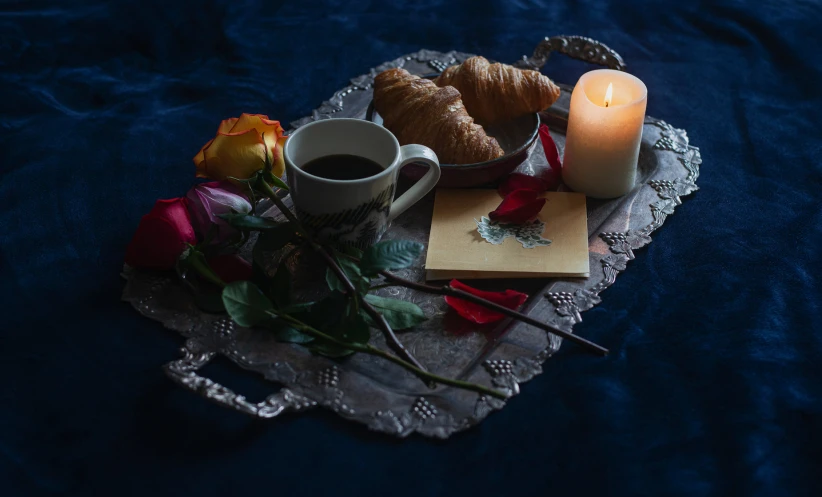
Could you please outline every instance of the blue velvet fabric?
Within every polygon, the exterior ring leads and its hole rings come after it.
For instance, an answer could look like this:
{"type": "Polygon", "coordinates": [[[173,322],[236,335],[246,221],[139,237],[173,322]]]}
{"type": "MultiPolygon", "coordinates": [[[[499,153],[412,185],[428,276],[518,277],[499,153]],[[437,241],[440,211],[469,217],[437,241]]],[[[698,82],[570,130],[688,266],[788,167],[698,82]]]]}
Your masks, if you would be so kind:
{"type": "MultiPolygon", "coordinates": [[[[125,2],[34,1],[0,2],[0,303],[0,496],[101,495],[387,495],[406,496],[501,495],[819,495],[822,472],[822,311],[818,292],[822,214],[822,102],[821,9],[818,2],[579,2],[568,0],[469,1],[391,0],[125,2]],[[648,113],[687,130],[704,157],[699,192],[687,199],[576,330],[612,350],[608,358],[595,358],[567,344],[504,410],[444,443],[416,437],[400,442],[320,411],[263,423],[210,404],[170,383],[158,366],[175,357],[182,339],[119,302],[123,252],[140,218],[157,199],[183,195],[193,180],[192,156],[213,133],[219,120],[245,111],[266,113],[287,123],[306,114],[353,77],[386,60],[423,48],[468,51],[511,62],[532,50],[541,37],[560,33],[589,35],[617,49],[649,89],[648,113]]],[[[266,384],[219,362],[208,373],[255,398],[265,396],[266,384]]],[[[572,83],[589,67],[556,56],[544,71],[558,81],[572,83]]]]}

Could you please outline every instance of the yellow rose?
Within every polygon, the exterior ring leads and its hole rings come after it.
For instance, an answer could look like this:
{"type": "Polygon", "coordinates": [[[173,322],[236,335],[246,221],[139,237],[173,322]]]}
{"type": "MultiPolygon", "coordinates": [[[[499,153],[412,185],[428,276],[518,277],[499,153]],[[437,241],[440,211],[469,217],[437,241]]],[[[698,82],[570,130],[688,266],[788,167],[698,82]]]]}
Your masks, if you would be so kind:
{"type": "Polygon", "coordinates": [[[281,177],[284,171],[283,147],[286,139],[283,128],[278,121],[269,120],[266,115],[244,113],[238,118],[232,118],[222,121],[214,138],[204,145],[193,160],[197,171],[196,177],[223,180],[231,176],[241,179],[249,178],[269,164],[272,172],[276,177],[281,177]]]}

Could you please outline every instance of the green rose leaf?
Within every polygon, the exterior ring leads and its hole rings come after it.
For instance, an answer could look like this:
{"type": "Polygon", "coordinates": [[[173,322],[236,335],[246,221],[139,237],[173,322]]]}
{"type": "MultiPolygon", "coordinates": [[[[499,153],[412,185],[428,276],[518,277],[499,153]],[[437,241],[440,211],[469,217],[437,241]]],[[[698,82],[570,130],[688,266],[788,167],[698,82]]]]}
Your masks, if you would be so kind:
{"type": "MultiPolygon", "coordinates": [[[[349,298],[338,292],[334,292],[327,298],[311,306],[304,319],[306,323],[339,340],[352,343],[367,343],[370,338],[370,330],[368,325],[362,317],[354,313],[349,298]]],[[[323,340],[317,339],[312,342],[309,347],[315,353],[329,357],[337,358],[351,355],[354,351],[346,347],[323,340]]]]}
{"type": "Polygon", "coordinates": [[[238,281],[230,284],[225,287],[222,293],[222,300],[227,312],[236,323],[245,327],[252,327],[263,321],[267,320],[270,316],[269,312],[273,310],[274,308],[271,302],[260,290],[257,286],[248,281],[238,281]]]}
{"type": "Polygon", "coordinates": [[[231,214],[222,214],[217,216],[225,220],[233,227],[239,230],[248,231],[264,231],[276,229],[287,223],[278,222],[270,218],[268,218],[240,213],[235,213],[231,214]]]}
{"type": "Polygon", "coordinates": [[[332,292],[329,296],[315,303],[308,305],[294,305],[286,307],[283,311],[296,317],[315,329],[328,333],[329,328],[343,319],[347,311],[348,302],[346,296],[338,292],[332,292]]]}
{"type": "Polygon", "coordinates": [[[360,315],[356,313],[353,304],[353,300],[338,292],[333,292],[332,294],[311,307],[305,317],[305,322],[314,327],[339,340],[354,343],[367,343],[370,338],[370,330],[368,325],[360,315]]]}
{"type": "Polygon", "coordinates": [[[347,342],[362,344],[368,343],[371,336],[370,327],[360,314],[353,314],[339,324],[333,331],[332,336],[347,342]]]}
{"type": "MultiPolygon", "coordinates": [[[[355,262],[345,258],[338,258],[338,264],[349,279],[358,293],[363,294],[367,293],[370,286],[370,280],[362,274],[360,269],[355,262]]],[[[326,272],[326,281],[330,289],[344,293],[348,290],[332,270],[329,267],[326,272]]]]}
{"type": "MultiPolygon", "coordinates": [[[[364,344],[370,340],[370,330],[366,321],[359,315],[348,315],[342,320],[335,323],[324,331],[339,340],[351,343],[364,344]]],[[[311,344],[311,349],[316,353],[329,357],[343,357],[352,354],[354,351],[343,346],[323,340],[317,340],[311,344]]]]}
{"type": "Polygon", "coordinates": [[[280,188],[286,191],[290,191],[288,185],[284,182],[283,182],[281,178],[277,177],[272,174],[272,179],[271,183],[276,187],[280,188]]]}
{"type": "Polygon", "coordinates": [[[360,268],[363,274],[367,276],[373,276],[382,270],[402,269],[410,266],[418,256],[422,253],[424,246],[417,242],[402,240],[388,240],[376,244],[369,248],[364,254],[360,263],[360,268]]]}
{"type": "Polygon", "coordinates": [[[297,317],[296,314],[309,312],[316,304],[313,302],[308,302],[306,303],[300,303],[292,304],[284,307],[279,311],[297,317]]]}
{"type": "Polygon", "coordinates": [[[263,177],[266,182],[275,187],[283,189],[286,191],[290,191],[286,183],[282,181],[283,180],[272,173],[268,168],[263,170],[263,177]]]}
{"type": "MultiPolygon", "coordinates": [[[[374,295],[365,295],[364,300],[370,304],[385,317],[385,318],[393,330],[402,330],[411,328],[423,322],[427,319],[423,311],[420,307],[413,303],[396,299],[382,297],[374,295]]],[[[377,326],[369,316],[365,315],[365,318],[371,326],[377,326]]]]}
{"type": "Polygon", "coordinates": [[[353,246],[349,245],[342,245],[335,249],[336,252],[347,255],[355,257],[359,259],[363,258],[363,251],[353,246]]]}
{"type": "MultiPolygon", "coordinates": [[[[275,334],[276,339],[282,342],[303,344],[313,342],[314,338],[299,331],[292,327],[282,319],[273,319],[271,327],[275,334]]],[[[279,312],[287,314],[311,326],[315,326],[310,321],[310,313],[315,303],[310,301],[309,303],[301,303],[284,306],[279,308],[279,312]]]]}

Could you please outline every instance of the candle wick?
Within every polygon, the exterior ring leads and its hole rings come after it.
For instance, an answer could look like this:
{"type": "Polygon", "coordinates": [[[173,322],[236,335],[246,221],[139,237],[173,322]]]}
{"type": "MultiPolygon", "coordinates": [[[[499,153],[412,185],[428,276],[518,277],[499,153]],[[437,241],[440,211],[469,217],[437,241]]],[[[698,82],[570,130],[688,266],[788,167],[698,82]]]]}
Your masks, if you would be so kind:
{"type": "Polygon", "coordinates": [[[609,107],[609,104],[606,100],[605,105],[606,108],[609,107]]]}

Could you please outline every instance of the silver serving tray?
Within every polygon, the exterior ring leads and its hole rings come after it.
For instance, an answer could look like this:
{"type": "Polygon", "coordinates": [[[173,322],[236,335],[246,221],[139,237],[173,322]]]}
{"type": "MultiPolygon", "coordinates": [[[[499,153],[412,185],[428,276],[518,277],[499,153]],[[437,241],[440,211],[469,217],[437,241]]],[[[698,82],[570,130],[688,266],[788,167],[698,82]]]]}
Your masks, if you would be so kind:
{"type": "MultiPolygon", "coordinates": [[[[240,328],[226,316],[200,312],[186,288],[173,276],[140,272],[124,267],[126,283],[122,298],[143,315],[158,321],[186,338],[181,358],[165,364],[165,371],[175,382],[219,404],[263,419],[322,406],[345,418],[366,424],[370,429],[404,437],[414,432],[443,439],[480,422],[492,411],[503,408],[506,402],[447,387],[429,388],[400,368],[375,357],[360,354],[341,361],[315,356],[300,346],[276,342],[265,330],[240,328]],[[199,374],[198,370],[219,354],[272,382],[272,394],[262,401],[255,402],[199,374]]],[[[600,293],[614,283],[617,276],[634,257],[634,251],[652,242],[650,236],[681,203],[680,197],[697,190],[696,182],[701,161],[699,150],[689,144],[686,132],[650,116],[645,122],[639,162],[640,180],[632,193],[612,201],[588,201],[590,279],[507,280],[490,282],[483,288],[514,288],[532,295],[523,310],[530,316],[571,332],[583,312],[600,303],[600,293]]],[[[399,286],[380,290],[382,295],[414,301],[431,319],[399,337],[427,369],[439,374],[488,385],[516,396],[521,384],[542,372],[542,363],[558,350],[562,339],[530,326],[507,319],[487,329],[468,322],[449,312],[441,297],[415,292],[399,286]]],[[[364,117],[374,76],[387,68],[403,67],[415,74],[426,74],[463,61],[471,54],[423,50],[385,63],[356,78],[307,117],[292,123],[293,129],[314,120],[341,117],[364,117]]],[[[600,43],[583,37],[559,36],[542,40],[531,57],[523,57],[518,66],[539,69],[555,50],[581,60],[623,70],[625,66],[619,55],[600,43]]],[[[434,196],[430,195],[394,222],[386,237],[427,242],[434,196]]],[[[561,98],[543,118],[548,120],[555,140],[562,154],[571,86],[562,86],[561,98]]],[[[321,275],[308,254],[299,254],[295,259],[300,278],[297,285],[303,298],[314,298],[324,291],[313,279],[321,275]]],[[[545,167],[545,158],[536,145],[521,169],[545,167]]],[[[400,272],[403,277],[422,281],[425,277],[422,265],[400,272]]],[[[373,343],[385,348],[381,333],[374,329],[373,343]]]]}

